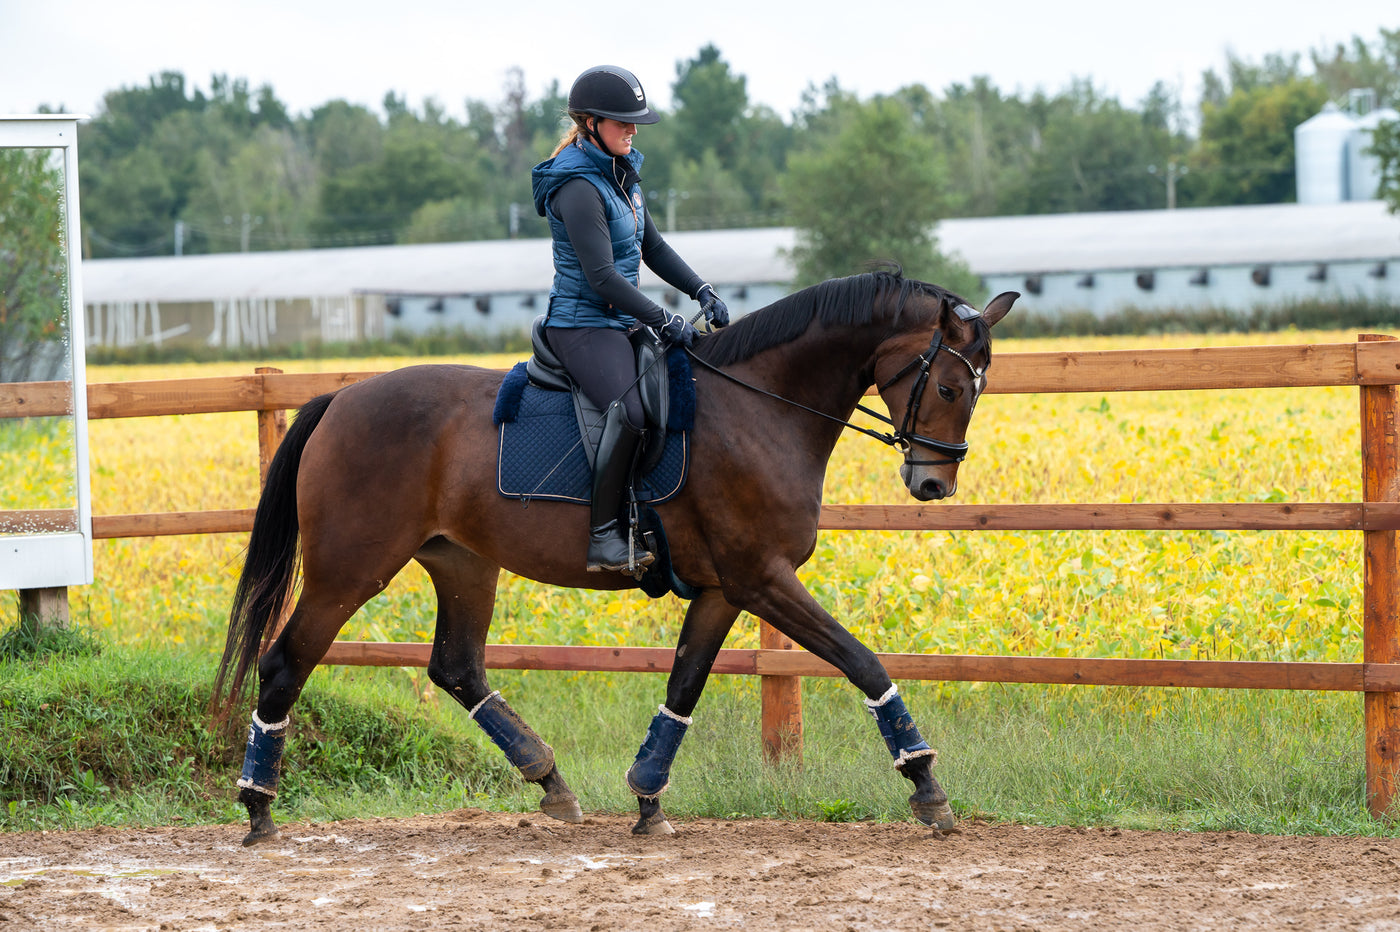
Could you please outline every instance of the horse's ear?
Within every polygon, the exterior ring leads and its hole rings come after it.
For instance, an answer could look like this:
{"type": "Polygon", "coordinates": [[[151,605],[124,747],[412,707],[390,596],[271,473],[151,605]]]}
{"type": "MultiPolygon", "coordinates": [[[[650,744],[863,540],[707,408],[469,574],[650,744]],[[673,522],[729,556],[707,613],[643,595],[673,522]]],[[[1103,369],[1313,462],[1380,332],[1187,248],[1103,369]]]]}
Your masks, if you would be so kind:
{"type": "Polygon", "coordinates": [[[1019,292],[1005,292],[998,295],[988,303],[982,315],[988,326],[993,326],[1001,320],[1011,309],[1016,299],[1021,296],[1019,292]]]}

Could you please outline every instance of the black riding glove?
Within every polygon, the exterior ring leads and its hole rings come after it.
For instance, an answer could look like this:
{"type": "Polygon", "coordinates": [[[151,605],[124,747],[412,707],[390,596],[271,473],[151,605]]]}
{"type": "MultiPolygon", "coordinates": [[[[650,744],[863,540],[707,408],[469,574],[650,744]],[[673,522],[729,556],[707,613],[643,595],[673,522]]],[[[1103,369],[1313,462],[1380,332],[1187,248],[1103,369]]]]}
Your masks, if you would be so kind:
{"type": "Polygon", "coordinates": [[[706,320],[716,328],[726,327],[730,321],[727,305],[718,297],[712,286],[706,283],[699,290],[695,298],[700,304],[706,320]]]}
{"type": "Polygon", "coordinates": [[[673,314],[660,329],[661,336],[669,343],[673,344],[677,343],[689,347],[692,343],[696,335],[696,329],[681,314],[673,314]]]}

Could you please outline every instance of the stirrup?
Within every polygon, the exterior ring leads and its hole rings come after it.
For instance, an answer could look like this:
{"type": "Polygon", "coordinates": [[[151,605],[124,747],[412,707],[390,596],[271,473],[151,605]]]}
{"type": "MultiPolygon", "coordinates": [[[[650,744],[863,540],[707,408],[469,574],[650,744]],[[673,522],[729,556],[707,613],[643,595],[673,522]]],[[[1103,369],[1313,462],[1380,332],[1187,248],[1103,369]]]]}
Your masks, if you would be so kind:
{"type": "Polygon", "coordinates": [[[655,556],[651,551],[636,546],[629,529],[620,527],[621,522],[615,519],[595,528],[590,528],[586,568],[587,572],[623,572],[640,578],[642,570],[655,562],[655,556]],[[601,552],[606,549],[613,550],[614,545],[622,552],[601,552]]]}

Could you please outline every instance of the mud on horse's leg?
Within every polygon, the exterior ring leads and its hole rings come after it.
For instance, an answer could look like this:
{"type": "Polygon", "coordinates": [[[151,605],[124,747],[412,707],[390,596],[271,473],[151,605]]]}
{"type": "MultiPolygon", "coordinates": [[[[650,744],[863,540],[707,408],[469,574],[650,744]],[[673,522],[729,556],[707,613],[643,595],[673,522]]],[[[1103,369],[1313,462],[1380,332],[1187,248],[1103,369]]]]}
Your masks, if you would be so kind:
{"type": "Polygon", "coordinates": [[[582,822],[582,813],[577,799],[557,769],[552,748],[539,737],[505,701],[498,691],[493,691],[468,712],[470,717],[482,728],[526,781],[540,784],[544,792],[540,805],[541,812],[555,819],[576,824],[582,822]]]}
{"type": "Polygon", "coordinates": [[[955,819],[946,794],[931,772],[938,753],[923,740],[895,686],[891,685],[887,692],[877,700],[865,699],[866,707],[875,719],[880,732],[894,761],[894,768],[916,785],[909,801],[913,814],[919,821],[940,833],[955,831],[955,819]]]}
{"type": "Polygon", "coordinates": [[[262,722],[255,711],[250,724],[243,768],[237,784],[241,789],[238,799],[247,807],[251,831],[243,838],[243,845],[249,846],[278,837],[278,832],[271,815],[271,801],[276,796],[281,770],[281,762],[290,719],[269,725],[262,722]]]}
{"type": "Polygon", "coordinates": [[[629,788],[639,799],[640,818],[632,830],[633,834],[670,834],[675,831],[664,815],[659,800],[660,795],[669,785],[669,771],[687,728],[693,721],[691,717],[677,715],[663,704],[659,706],[633,764],[626,773],[626,781],[629,788]]]}

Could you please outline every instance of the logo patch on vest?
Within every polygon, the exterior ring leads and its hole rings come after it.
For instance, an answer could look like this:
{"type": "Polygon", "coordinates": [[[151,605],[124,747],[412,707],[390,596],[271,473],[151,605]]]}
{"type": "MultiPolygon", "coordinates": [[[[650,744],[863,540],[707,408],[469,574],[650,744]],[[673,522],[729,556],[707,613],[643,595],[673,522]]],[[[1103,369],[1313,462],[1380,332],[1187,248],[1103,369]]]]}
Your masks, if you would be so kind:
{"type": "Polygon", "coordinates": [[[632,199],[636,208],[641,209],[643,205],[643,200],[640,192],[633,192],[632,199]]]}

